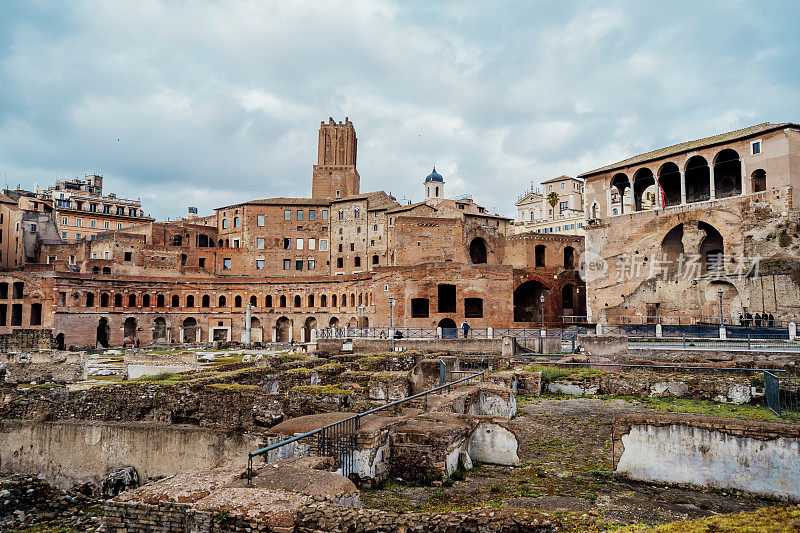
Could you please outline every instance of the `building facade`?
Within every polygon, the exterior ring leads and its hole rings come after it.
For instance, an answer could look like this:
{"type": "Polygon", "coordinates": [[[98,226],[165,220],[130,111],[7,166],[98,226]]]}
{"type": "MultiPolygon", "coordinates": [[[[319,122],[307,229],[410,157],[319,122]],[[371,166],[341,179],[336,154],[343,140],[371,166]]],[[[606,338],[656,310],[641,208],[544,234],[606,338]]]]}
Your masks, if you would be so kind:
{"type": "Polygon", "coordinates": [[[663,148],[582,174],[586,189],[586,259],[589,314],[603,321],[662,321],[668,318],[717,323],[721,319],[737,322],[742,314],[770,313],[779,318],[794,318],[800,310],[800,294],[796,280],[800,280],[800,247],[797,203],[800,193],[800,127],[792,123],[764,124],[663,148]]]}
{"type": "Polygon", "coordinates": [[[565,176],[543,181],[541,187],[532,186],[525,194],[521,195],[516,203],[518,214],[514,227],[515,232],[520,233],[528,232],[545,233],[552,233],[584,236],[584,185],[583,180],[565,176]]]}
{"type": "Polygon", "coordinates": [[[468,198],[444,199],[442,189],[416,204],[402,205],[383,191],[362,193],[355,164],[356,131],[350,121],[335,123],[332,119],[320,126],[318,160],[313,168],[311,198],[270,198],[221,207],[210,216],[171,222],[150,222],[98,235],[95,239],[54,243],[38,241],[36,258],[19,273],[8,273],[0,278],[0,334],[18,327],[50,328],[59,346],[112,346],[126,341],[171,342],[241,341],[249,328],[251,341],[309,341],[313,329],[335,326],[388,326],[392,312],[399,327],[453,328],[466,319],[473,328],[538,327],[541,321],[560,324],[564,315],[585,314],[585,288],[575,269],[583,245],[580,237],[533,234],[511,235],[510,219],[494,215],[468,198]],[[3,299],[3,285],[11,288],[3,299]]]}

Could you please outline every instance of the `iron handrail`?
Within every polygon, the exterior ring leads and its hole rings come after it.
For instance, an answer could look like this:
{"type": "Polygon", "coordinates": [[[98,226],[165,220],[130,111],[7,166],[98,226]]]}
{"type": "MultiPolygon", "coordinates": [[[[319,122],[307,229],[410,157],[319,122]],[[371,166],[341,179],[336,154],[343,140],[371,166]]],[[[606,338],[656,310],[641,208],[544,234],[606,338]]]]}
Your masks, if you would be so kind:
{"type": "Polygon", "coordinates": [[[367,416],[428,395],[429,394],[458,384],[484,374],[484,372],[478,372],[469,376],[450,382],[416,394],[352,416],[282,441],[248,453],[248,482],[252,482],[252,475],[253,457],[260,456],[265,454],[271,451],[306,438],[316,435],[331,427],[350,421],[355,420],[357,430],[360,419],[367,416]]]}
{"type": "MultiPolygon", "coordinates": [[[[534,361],[532,364],[574,366],[601,367],[617,367],[632,368],[655,369],[686,370],[704,370],[727,371],[754,372],[788,372],[784,369],[743,368],[739,367],[720,367],[698,366],[657,365],[610,363],[596,363],[545,361],[534,361]]],[[[518,364],[520,363],[531,364],[530,360],[525,361],[511,361],[518,364]]],[[[523,358],[526,356],[516,355],[517,358],[523,358]]]]}

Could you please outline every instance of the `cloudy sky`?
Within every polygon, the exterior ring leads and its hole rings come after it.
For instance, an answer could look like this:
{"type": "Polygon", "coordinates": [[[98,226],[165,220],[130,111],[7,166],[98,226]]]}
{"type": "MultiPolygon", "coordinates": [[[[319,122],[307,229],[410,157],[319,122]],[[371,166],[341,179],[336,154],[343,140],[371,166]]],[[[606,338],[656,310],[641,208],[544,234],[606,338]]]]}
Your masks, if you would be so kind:
{"type": "Polygon", "coordinates": [[[159,2],[154,0],[80,2],[0,1],[0,171],[7,186],[28,188],[94,172],[103,173],[108,192],[143,200],[145,209],[160,219],[185,216],[187,206],[197,206],[204,215],[217,206],[255,198],[309,195],[320,120],[351,118],[359,139],[358,167],[363,191],[382,189],[417,201],[423,194],[422,181],[434,164],[446,180],[446,195],[474,194],[476,201],[504,215],[515,216],[514,201],[531,184],[562,174],[574,175],[650,149],[761,122],[800,121],[800,5],[795,1],[584,1],[456,2],[353,0],[159,2]]]}

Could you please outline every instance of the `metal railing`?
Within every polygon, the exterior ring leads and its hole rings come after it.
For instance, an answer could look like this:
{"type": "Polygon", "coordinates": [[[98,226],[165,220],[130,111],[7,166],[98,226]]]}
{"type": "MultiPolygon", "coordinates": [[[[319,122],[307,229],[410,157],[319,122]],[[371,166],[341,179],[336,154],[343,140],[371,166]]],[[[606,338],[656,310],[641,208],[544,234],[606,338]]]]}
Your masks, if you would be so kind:
{"type": "Polygon", "coordinates": [[[775,373],[786,373],[786,370],[778,369],[749,368],[743,367],[723,367],[701,366],[673,365],[658,365],[615,363],[568,362],[538,360],[536,355],[527,356],[521,355],[515,355],[515,359],[512,362],[516,364],[526,364],[561,366],[571,367],[600,368],[620,368],[639,369],[653,371],[673,372],[678,371],[688,373],[724,373],[728,372],[733,373],[762,373],[766,372],[775,373]]]}
{"type": "Polygon", "coordinates": [[[787,415],[800,415],[800,377],[796,377],[780,376],[776,375],[774,370],[764,370],[763,374],[765,393],[765,398],[768,408],[781,418],[787,415]]]}
{"type": "MultiPolygon", "coordinates": [[[[675,315],[623,315],[609,316],[606,322],[610,325],[653,325],[657,324],[683,326],[703,325],[720,327],[720,318],[718,314],[705,316],[675,315]]],[[[776,319],[761,318],[757,320],[754,316],[749,318],[741,317],[723,317],[722,323],[727,326],[756,327],[769,327],[788,328],[790,323],[800,324],[800,318],[776,319]]],[[[563,319],[565,323],[569,320],[573,322],[580,320],[590,323],[598,322],[598,317],[565,316],[563,319]]]]}
{"type": "Polygon", "coordinates": [[[384,410],[397,407],[405,403],[420,399],[425,399],[425,406],[427,410],[427,395],[445,389],[449,392],[451,387],[481,376],[484,372],[476,372],[454,381],[443,384],[428,390],[349,417],[342,420],[259,449],[248,454],[248,483],[252,483],[253,465],[253,458],[267,454],[272,451],[313,436],[317,436],[316,451],[321,456],[329,456],[339,459],[342,476],[349,477],[352,472],[353,462],[352,454],[356,444],[356,434],[360,426],[361,419],[384,410]]]}

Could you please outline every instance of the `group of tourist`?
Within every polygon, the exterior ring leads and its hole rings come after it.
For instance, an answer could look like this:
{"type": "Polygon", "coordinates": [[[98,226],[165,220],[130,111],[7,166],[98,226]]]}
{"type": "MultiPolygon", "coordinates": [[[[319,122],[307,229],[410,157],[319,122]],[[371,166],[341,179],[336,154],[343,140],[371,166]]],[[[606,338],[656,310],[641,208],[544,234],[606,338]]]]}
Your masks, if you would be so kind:
{"type": "Polygon", "coordinates": [[[741,326],[748,327],[752,325],[756,327],[774,327],[775,323],[774,316],[770,313],[761,313],[763,314],[756,313],[754,317],[749,311],[739,315],[739,322],[741,326]]]}

